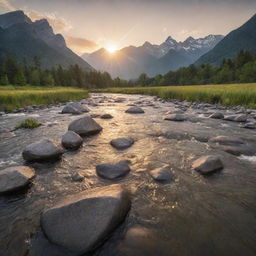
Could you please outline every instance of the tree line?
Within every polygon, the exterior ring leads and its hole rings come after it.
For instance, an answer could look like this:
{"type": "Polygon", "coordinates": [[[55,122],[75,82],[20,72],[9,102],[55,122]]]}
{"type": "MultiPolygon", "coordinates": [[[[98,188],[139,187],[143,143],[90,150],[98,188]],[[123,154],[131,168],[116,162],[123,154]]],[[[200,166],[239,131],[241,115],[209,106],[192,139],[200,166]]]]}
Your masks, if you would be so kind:
{"type": "Polygon", "coordinates": [[[98,88],[117,87],[140,86],[157,86],[180,85],[220,84],[231,83],[249,83],[256,82],[256,57],[246,51],[242,51],[233,59],[224,59],[222,63],[219,67],[208,64],[204,64],[200,66],[191,65],[187,67],[183,67],[176,71],[171,71],[164,75],[157,75],[154,77],[149,77],[144,73],[140,75],[138,79],[128,81],[118,78],[112,79],[109,73],[96,71],[86,71],[82,69],[77,65],[72,65],[67,68],[60,66],[49,69],[42,69],[40,58],[34,56],[32,65],[27,65],[25,60],[21,63],[12,57],[8,57],[0,63],[0,85],[16,85],[21,86],[29,84],[35,86],[68,86],[84,88],[98,88]]]}
{"type": "Polygon", "coordinates": [[[41,86],[68,86],[84,88],[95,88],[114,87],[127,86],[128,82],[119,78],[112,79],[108,72],[90,71],[86,71],[82,69],[77,65],[72,65],[67,68],[63,68],[60,64],[58,67],[54,67],[50,69],[43,69],[41,66],[41,62],[39,57],[33,57],[33,65],[27,65],[26,60],[21,63],[17,61],[14,57],[8,57],[0,63],[0,85],[15,85],[22,86],[26,85],[41,86]]]}
{"type": "Polygon", "coordinates": [[[149,77],[145,74],[141,74],[139,78],[134,82],[134,86],[157,86],[180,85],[192,85],[215,84],[238,83],[249,83],[256,82],[256,57],[251,54],[247,51],[240,51],[238,55],[233,59],[224,59],[222,63],[219,67],[212,65],[208,64],[204,64],[200,66],[191,65],[187,67],[183,67],[176,71],[171,71],[164,75],[157,75],[152,78],[149,77]]]}

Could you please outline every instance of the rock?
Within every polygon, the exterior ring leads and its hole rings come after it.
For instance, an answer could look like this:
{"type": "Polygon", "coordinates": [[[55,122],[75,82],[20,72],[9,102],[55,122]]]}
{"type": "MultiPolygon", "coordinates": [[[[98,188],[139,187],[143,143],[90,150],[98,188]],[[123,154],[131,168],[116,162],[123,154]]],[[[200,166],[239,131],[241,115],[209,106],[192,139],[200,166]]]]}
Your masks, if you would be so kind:
{"type": "Polygon", "coordinates": [[[214,137],[209,140],[210,143],[217,143],[221,145],[237,145],[246,144],[243,141],[237,138],[235,138],[228,136],[216,136],[218,137],[214,137]]]}
{"type": "Polygon", "coordinates": [[[133,145],[134,144],[134,140],[131,138],[118,138],[111,140],[110,144],[114,147],[118,149],[125,149],[133,145]]]}
{"type": "Polygon", "coordinates": [[[28,161],[37,161],[50,160],[54,160],[59,159],[63,152],[62,148],[58,144],[53,141],[48,139],[46,139],[39,141],[40,142],[33,143],[27,146],[22,153],[24,159],[28,161]]]}
{"type": "Polygon", "coordinates": [[[254,123],[247,123],[241,127],[244,127],[242,128],[251,129],[256,129],[256,124],[254,123]]]}
{"type": "Polygon", "coordinates": [[[86,107],[81,105],[80,103],[76,102],[70,102],[72,103],[68,103],[64,108],[63,107],[62,114],[80,114],[85,113],[91,111],[86,107]]]}
{"type": "Polygon", "coordinates": [[[216,171],[223,169],[223,166],[222,162],[219,157],[210,155],[206,156],[204,156],[200,158],[193,162],[192,167],[197,171],[204,175],[209,174],[216,171]]]}
{"type": "Polygon", "coordinates": [[[223,119],[224,117],[224,115],[220,112],[216,112],[212,114],[208,117],[210,118],[217,119],[223,119]]]}
{"type": "Polygon", "coordinates": [[[15,191],[23,188],[29,184],[32,178],[34,178],[35,174],[35,173],[34,169],[26,166],[18,166],[14,167],[10,167],[0,171],[0,194],[2,194],[15,191]]]}
{"type": "Polygon", "coordinates": [[[235,119],[234,121],[239,122],[246,122],[247,120],[247,115],[245,114],[240,114],[242,115],[238,115],[235,119]]]}
{"type": "Polygon", "coordinates": [[[51,242],[78,253],[79,255],[84,254],[98,247],[106,238],[125,218],[130,208],[130,201],[129,194],[118,185],[114,185],[98,188],[83,192],[68,198],[42,213],[41,218],[41,225],[43,230],[47,237],[51,242]]]}
{"type": "Polygon", "coordinates": [[[173,180],[173,176],[170,170],[170,167],[168,166],[164,166],[159,168],[158,168],[151,171],[150,170],[150,175],[151,175],[153,179],[159,182],[171,182],[169,181],[173,180]]]}
{"type": "Polygon", "coordinates": [[[84,179],[84,175],[80,172],[78,172],[73,175],[72,176],[72,180],[76,182],[82,182],[84,179]]]}
{"type": "Polygon", "coordinates": [[[225,115],[224,120],[238,122],[246,122],[247,120],[247,115],[243,114],[239,115],[232,115],[226,116],[225,115]]]}
{"type": "Polygon", "coordinates": [[[83,143],[83,139],[76,133],[72,131],[68,131],[63,135],[62,140],[62,144],[64,148],[69,149],[74,149],[74,150],[79,148],[82,144],[83,143]]]}
{"type": "Polygon", "coordinates": [[[167,116],[163,119],[165,120],[172,121],[185,121],[186,119],[185,115],[179,114],[172,114],[167,116]]]}
{"type": "Polygon", "coordinates": [[[244,155],[251,156],[255,154],[256,152],[256,148],[255,150],[252,146],[245,144],[241,145],[235,146],[222,146],[221,149],[226,152],[236,156],[244,155]]]}
{"type": "Polygon", "coordinates": [[[86,117],[81,118],[70,123],[68,130],[73,131],[82,136],[87,136],[96,134],[102,131],[102,127],[95,121],[89,116],[84,116],[86,117]]]}
{"type": "Polygon", "coordinates": [[[124,237],[119,243],[117,256],[162,256],[173,255],[170,251],[170,247],[168,246],[169,242],[166,242],[159,238],[155,236],[155,235],[150,229],[138,226],[134,226],[134,227],[129,228],[124,237]]]}
{"type": "Polygon", "coordinates": [[[99,176],[103,178],[112,180],[115,179],[122,177],[126,175],[130,172],[130,168],[128,164],[128,161],[119,161],[121,162],[111,163],[107,163],[101,164],[96,166],[96,171],[99,176]]]}
{"type": "Polygon", "coordinates": [[[99,117],[102,119],[111,119],[114,117],[112,115],[108,114],[104,114],[99,117]]]}
{"type": "Polygon", "coordinates": [[[211,143],[217,143],[222,150],[228,153],[238,156],[243,154],[246,155],[253,155],[256,153],[256,149],[249,145],[245,142],[237,138],[235,138],[227,136],[219,136],[212,138],[208,141],[211,143]]]}
{"type": "Polygon", "coordinates": [[[137,106],[134,106],[130,108],[125,111],[127,113],[134,114],[138,114],[145,113],[143,109],[137,106]]]}

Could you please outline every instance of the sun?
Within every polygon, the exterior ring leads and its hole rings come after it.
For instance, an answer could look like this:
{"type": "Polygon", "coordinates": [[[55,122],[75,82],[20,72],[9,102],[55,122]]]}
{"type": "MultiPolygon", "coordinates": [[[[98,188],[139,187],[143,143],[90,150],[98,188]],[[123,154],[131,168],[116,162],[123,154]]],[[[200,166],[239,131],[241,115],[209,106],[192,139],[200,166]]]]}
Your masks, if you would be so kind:
{"type": "Polygon", "coordinates": [[[108,45],[106,48],[108,52],[112,54],[116,52],[117,51],[117,47],[114,45],[108,45]]]}

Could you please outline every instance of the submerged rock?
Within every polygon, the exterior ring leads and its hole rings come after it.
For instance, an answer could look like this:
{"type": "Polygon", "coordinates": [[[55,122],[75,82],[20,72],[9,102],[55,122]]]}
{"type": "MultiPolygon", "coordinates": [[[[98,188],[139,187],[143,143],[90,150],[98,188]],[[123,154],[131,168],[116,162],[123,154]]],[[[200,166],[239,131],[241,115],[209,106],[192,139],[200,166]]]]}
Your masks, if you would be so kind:
{"type": "Polygon", "coordinates": [[[62,143],[63,147],[65,147],[67,149],[73,149],[73,150],[77,149],[82,145],[83,141],[83,139],[76,133],[72,131],[68,131],[63,135],[62,139],[62,143]]]}
{"type": "Polygon", "coordinates": [[[102,119],[111,119],[114,117],[112,115],[108,114],[104,114],[99,117],[102,119]]]}
{"type": "Polygon", "coordinates": [[[215,119],[223,119],[224,117],[224,115],[220,112],[216,112],[212,114],[208,117],[210,118],[215,119]]]}
{"type": "Polygon", "coordinates": [[[245,144],[243,140],[234,137],[228,136],[217,136],[212,138],[208,141],[212,143],[217,143],[221,145],[238,145],[245,144]]]}
{"type": "Polygon", "coordinates": [[[177,122],[181,121],[181,122],[186,120],[186,119],[185,115],[181,114],[171,114],[167,116],[163,119],[165,120],[172,121],[179,121],[177,122]]]}
{"type": "Polygon", "coordinates": [[[173,176],[172,174],[169,166],[164,166],[159,168],[158,168],[150,171],[150,175],[151,175],[153,179],[159,182],[171,182],[169,181],[173,180],[173,176]]]}
{"type": "Polygon", "coordinates": [[[246,122],[247,120],[247,115],[243,114],[239,115],[232,115],[226,116],[225,115],[224,120],[236,122],[246,122]]]}
{"type": "Polygon", "coordinates": [[[131,138],[118,138],[111,140],[110,144],[114,147],[118,149],[125,149],[133,145],[134,144],[134,140],[131,138]]]}
{"type": "Polygon", "coordinates": [[[96,134],[102,131],[102,127],[94,120],[90,117],[92,116],[86,116],[82,118],[81,118],[70,123],[68,130],[73,131],[78,134],[82,136],[87,136],[96,134]]]}
{"type": "Polygon", "coordinates": [[[219,148],[228,153],[238,156],[243,154],[244,155],[253,155],[256,153],[256,149],[249,145],[245,142],[240,139],[228,136],[219,136],[212,138],[208,141],[211,143],[215,143],[217,144],[219,148]]]}
{"type": "Polygon", "coordinates": [[[125,218],[130,208],[130,204],[131,204],[128,192],[123,190],[119,185],[114,185],[98,188],[83,192],[68,198],[55,206],[43,212],[41,216],[41,225],[43,230],[47,237],[51,242],[78,253],[80,254],[84,254],[94,249],[102,243],[106,238],[125,218]]]}
{"type": "Polygon", "coordinates": [[[80,103],[76,102],[70,102],[72,103],[68,103],[64,108],[63,107],[62,114],[80,114],[85,113],[91,111],[86,107],[81,105],[80,103]]]}
{"type": "Polygon", "coordinates": [[[254,123],[248,123],[244,125],[241,127],[248,129],[256,129],[256,124],[254,123]]]}
{"type": "Polygon", "coordinates": [[[63,152],[63,151],[60,145],[58,145],[55,141],[48,139],[44,139],[38,142],[34,143],[33,143],[27,146],[24,150],[22,154],[24,159],[27,161],[37,161],[50,160],[54,160],[59,159],[63,152]]]}
{"type": "Polygon", "coordinates": [[[29,184],[32,179],[35,175],[35,172],[33,168],[25,166],[17,166],[15,167],[10,167],[0,171],[0,194],[2,194],[15,191],[23,188],[29,184]]]}
{"type": "Polygon", "coordinates": [[[145,113],[143,109],[137,106],[134,106],[130,108],[125,111],[126,113],[135,114],[140,114],[145,113]]]}
{"type": "Polygon", "coordinates": [[[115,179],[122,177],[126,175],[130,172],[129,162],[127,161],[119,161],[121,162],[111,163],[107,163],[101,164],[96,166],[96,171],[99,176],[103,178],[112,180],[115,179]]]}
{"type": "Polygon", "coordinates": [[[197,171],[203,174],[209,174],[216,171],[223,169],[223,164],[219,157],[217,156],[207,155],[209,156],[204,156],[200,158],[193,162],[192,167],[197,171]]]}

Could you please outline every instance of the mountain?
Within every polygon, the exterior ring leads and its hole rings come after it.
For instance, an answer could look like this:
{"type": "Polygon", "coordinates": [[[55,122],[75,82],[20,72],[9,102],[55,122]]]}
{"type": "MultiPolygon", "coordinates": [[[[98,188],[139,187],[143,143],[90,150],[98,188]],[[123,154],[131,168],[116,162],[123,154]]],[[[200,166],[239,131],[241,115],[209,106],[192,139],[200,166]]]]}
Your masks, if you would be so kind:
{"type": "Polygon", "coordinates": [[[196,61],[201,56],[214,47],[224,36],[219,35],[210,35],[204,38],[195,39],[191,37],[187,38],[184,42],[178,42],[170,36],[160,45],[151,44],[150,42],[146,42],[141,46],[137,47],[133,46],[126,47],[113,54],[108,53],[104,48],[90,54],[87,53],[82,56],[86,61],[99,70],[109,72],[114,77],[118,76],[125,79],[133,79],[138,77],[141,73],[145,73],[149,76],[154,76],[157,74],[164,74],[171,70],[176,70],[181,67],[190,65],[196,61]]]}
{"type": "Polygon", "coordinates": [[[237,29],[232,31],[210,51],[197,60],[195,64],[200,65],[206,63],[217,65],[221,64],[224,58],[232,58],[236,56],[241,50],[246,50],[256,56],[256,14],[252,18],[243,25],[237,29]]]}
{"type": "Polygon", "coordinates": [[[92,70],[93,68],[84,60],[73,52],[67,47],[64,39],[61,34],[54,34],[53,30],[46,19],[33,22],[25,15],[23,11],[16,11],[1,15],[0,16],[0,59],[6,58],[8,56],[12,56],[16,57],[18,61],[23,61],[24,57],[29,65],[31,64],[34,56],[38,56],[41,60],[41,64],[43,68],[49,68],[60,65],[67,67],[70,65],[78,64],[82,68],[86,70],[92,70]]]}

